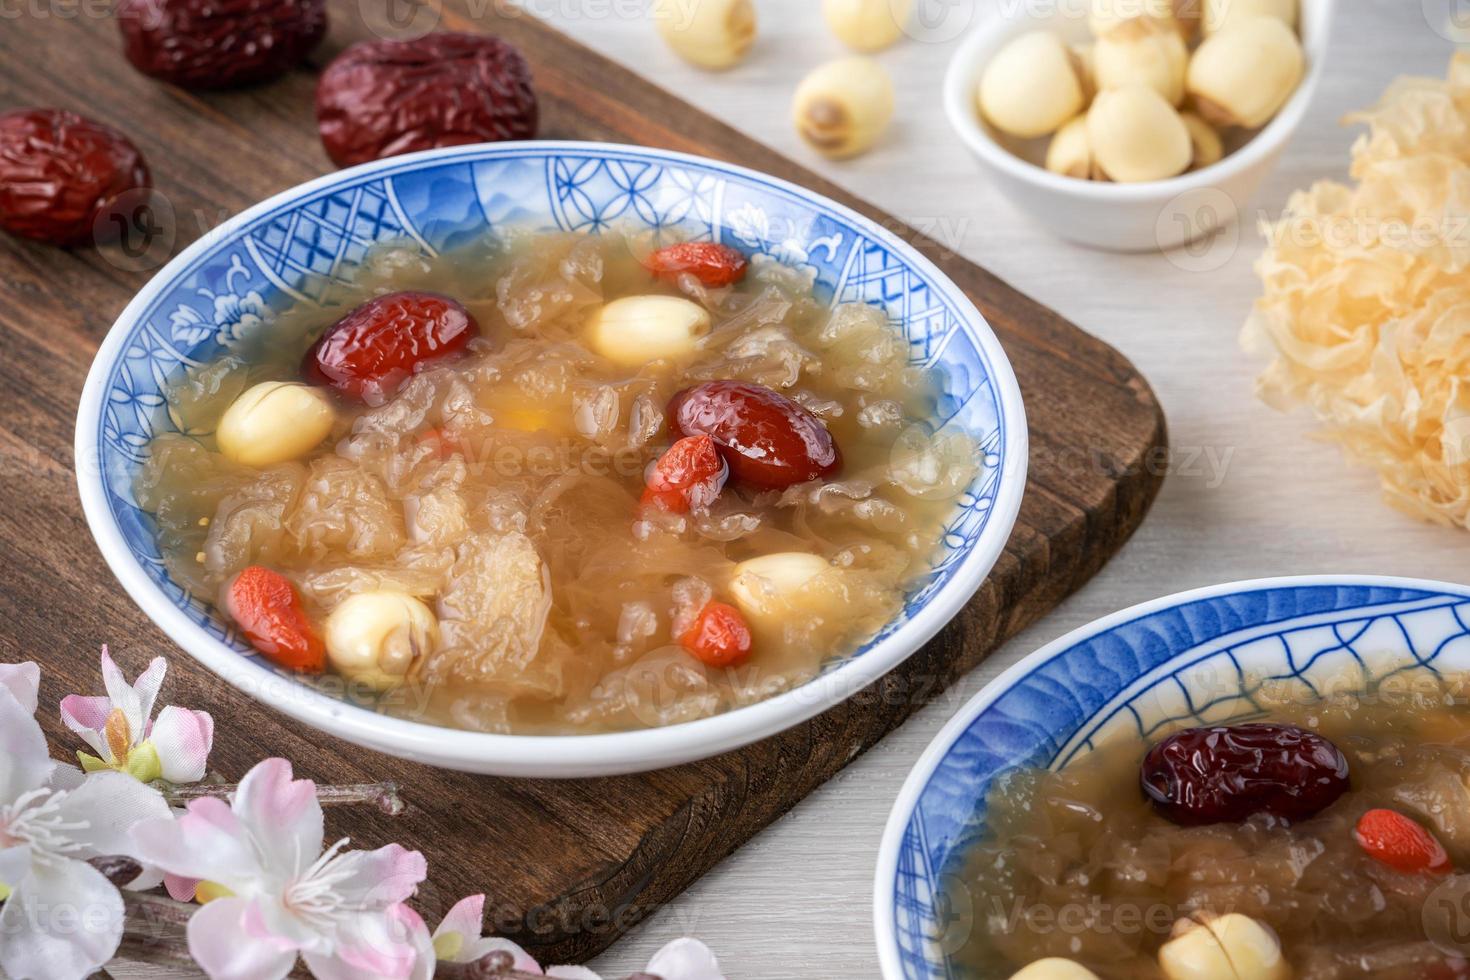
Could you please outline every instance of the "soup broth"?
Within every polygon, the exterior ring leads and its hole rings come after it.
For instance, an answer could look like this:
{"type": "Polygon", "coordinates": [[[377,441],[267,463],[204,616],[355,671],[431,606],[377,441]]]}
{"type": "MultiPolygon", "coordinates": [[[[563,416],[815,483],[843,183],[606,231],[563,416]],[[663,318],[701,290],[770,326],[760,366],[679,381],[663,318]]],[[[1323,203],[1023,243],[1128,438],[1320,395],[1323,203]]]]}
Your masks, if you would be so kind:
{"type": "MultiPolygon", "coordinates": [[[[1100,747],[1059,772],[1024,768],[997,779],[987,802],[984,835],[957,862],[944,896],[948,909],[970,913],[955,957],[972,978],[1006,978],[1048,957],[1070,960],[1104,979],[1236,976],[1242,980],[1460,977],[1470,975],[1470,962],[1450,938],[1456,933],[1441,900],[1470,895],[1470,853],[1470,716],[1463,677],[1407,692],[1261,701],[1266,713],[1248,720],[1290,726],[1331,741],[1346,760],[1349,786],[1326,807],[1305,819],[1287,820],[1268,812],[1191,825],[1167,817],[1140,788],[1140,764],[1167,733],[1100,747]],[[1221,957],[1215,971],[1188,972],[1161,952],[1170,939],[1232,913],[1265,926],[1255,936],[1274,937],[1283,961],[1268,971],[1257,959],[1221,957]],[[1449,864],[1436,868],[1394,863],[1360,838],[1384,809],[1395,827],[1413,825],[1443,846],[1449,864]]],[[[1211,758],[1200,740],[1192,764],[1243,783],[1211,758]]],[[[1287,785],[1298,790],[1309,781],[1289,773],[1287,785]]],[[[1281,761],[1270,749],[1259,756],[1268,765],[1281,761]]]]}
{"type": "Polygon", "coordinates": [[[235,342],[225,355],[188,373],[166,393],[175,433],[155,438],[134,493],[156,518],[160,545],[172,578],[236,618],[247,568],[280,575],[295,593],[297,632],[325,634],[326,664],[316,681],[395,714],[490,733],[586,733],[663,725],[699,718],[772,696],[812,677],[831,658],[849,655],[899,612],[907,585],[927,568],[954,500],[977,474],[975,448],[963,435],[928,428],[935,404],[935,380],[909,363],[907,343],[883,310],[862,304],[831,307],[815,294],[810,276],[772,261],[755,261],[740,281],[712,287],[690,272],[650,272],[653,243],[633,236],[520,233],[431,259],[404,248],[377,249],[352,283],[335,286],[333,310],[297,307],[235,342]],[[301,382],[322,382],[310,366],[344,309],[405,289],[436,294],[461,303],[479,330],[452,356],[437,357],[379,386],[331,391],[329,436],[298,458],[254,466],[222,450],[228,411],[266,382],[301,382]],[[841,457],[820,475],[769,476],[757,454],[720,444],[711,464],[726,472],[695,488],[663,490],[676,438],[671,403],[680,393],[728,382],[778,394],[785,412],[841,457]],[[613,313],[624,297],[660,298],[679,315],[708,315],[690,342],[666,356],[630,345],[613,313]],[[414,611],[371,634],[398,651],[364,673],[351,650],[384,605],[343,605],[362,594],[412,597],[414,611]]]}

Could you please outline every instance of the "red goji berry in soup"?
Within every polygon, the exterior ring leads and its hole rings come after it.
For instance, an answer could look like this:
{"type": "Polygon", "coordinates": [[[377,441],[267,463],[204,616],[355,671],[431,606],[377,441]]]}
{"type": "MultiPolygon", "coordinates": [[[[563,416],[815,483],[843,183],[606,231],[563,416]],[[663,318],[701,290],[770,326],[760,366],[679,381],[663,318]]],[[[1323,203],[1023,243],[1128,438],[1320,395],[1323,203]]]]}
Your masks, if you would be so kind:
{"type": "Polygon", "coordinates": [[[711,242],[686,242],[663,247],[651,254],[644,263],[655,276],[668,281],[676,281],[684,274],[693,275],[704,287],[717,288],[731,285],[745,278],[748,262],[743,253],[729,246],[711,242]]]}
{"type": "Polygon", "coordinates": [[[653,505],[672,513],[685,513],[692,509],[699,510],[706,509],[720,493],[728,476],[728,468],[710,436],[702,435],[683,438],[675,443],[649,468],[642,500],[643,505],[653,505]]]}
{"type": "Polygon", "coordinates": [[[752,648],[752,637],[749,627],[741,613],[731,605],[713,600],[702,609],[691,626],[680,639],[680,643],[697,659],[710,666],[719,667],[736,666],[748,657],[752,648]]]}
{"type": "Polygon", "coordinates": [[[1354,832],[1355,839],[1367,854],[1383,864],[1405,873],[1448,874],[1454,868],[1443,846],[1433,834],[1416,821],[1394,810],[1380,808],[1366,811],[1356,824],[1354,832]]]}
{"type": "Polygon", "coordinates": [[[283,575],[261,566],[251,566],[242,570],[229,585],[224,602],[225,609],[253,646],[275,663],[292,670],[309,673],[320,673],[325,667],[325,646],[307,617],[296,589],[283,575]]]}

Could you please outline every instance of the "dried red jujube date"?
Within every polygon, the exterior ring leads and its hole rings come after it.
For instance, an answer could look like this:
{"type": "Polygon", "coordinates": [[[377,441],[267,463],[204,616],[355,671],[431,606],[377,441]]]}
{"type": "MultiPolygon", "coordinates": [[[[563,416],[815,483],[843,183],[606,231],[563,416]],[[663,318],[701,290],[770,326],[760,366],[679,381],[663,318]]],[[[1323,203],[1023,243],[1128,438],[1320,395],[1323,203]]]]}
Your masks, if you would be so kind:
{"type": "Polygon", "coordinates": [[[126,58],[142,73],[187,89],[215,89],[253,84],[277,78],[301,63],[326,35],[327,19],[325,0],[119,0],[116,15],[124,39],[126,58]]]}
{"type": "Polygon", "coordinates": [[[538,109],[528,65],[515,47],[497,37],[441,31],[412,40],[387,40],[360,43],[345,50],[324,72],[317,87],[316,108],[320,135],[329,156],[341,167],[420,150],[490,141],[529,139],[537,134],[538,109]]]}
{"type": "Polygon", "coordinates": [[[1140,774],[1142,790],[1163,816],[1177,824],[1188,826],[1242,821],[1259,812],[1287,820],[1300,821],[1321,812],[1350,787],[1348,760],[1337,746],[1321,735],[1291,725],[1258,723],[1188,729],[1170,736],[1151,749],[1143,761],[1140,774]]]}
{"type": "Polygon", "coordinates": [[[842,465],[838,447],[823,422],[804,407],[776,391],[760,385],[733,381],[712,381],[687,388],[675,395],[667,409],[668,424],[677,437],[709,435],[719,448],[734,477],[756,487],[778,489],[830,475],[842,465]]]}
{"type": "Polygon", "coordinates": [[[459,353],[480,330],[474,317],[457,301],[434,293],[407,291],[383,295],[358,306],[329,328],[305,355],[302,372],[311,383],[330,386],[346,396],[373,404],[382,404],[419,366],[459,353]]]}
{"type": "Polygon", "coordinates": [[[108,126],[60,109],[24,109],[0,114],[0,228],[15,235],[57,245],[76,245],[92,241],[95,235],[121,230],[97,221],[123,193],[151,186],[151,176],[140,152],[122,133],[108,126]]]}

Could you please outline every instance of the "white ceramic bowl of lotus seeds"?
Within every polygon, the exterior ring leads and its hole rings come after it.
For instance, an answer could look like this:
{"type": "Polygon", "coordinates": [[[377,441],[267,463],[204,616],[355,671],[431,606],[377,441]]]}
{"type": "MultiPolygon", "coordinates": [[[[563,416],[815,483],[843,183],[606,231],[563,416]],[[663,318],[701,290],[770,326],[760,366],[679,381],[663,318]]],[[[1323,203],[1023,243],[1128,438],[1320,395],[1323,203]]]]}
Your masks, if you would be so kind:
{"type": "Polygon", "coordinates": [[[1061,237],[1101,249],[1134,252],[1171,249],[1209,235],[1237,221],[1303,119],[1323,73],[1336,0],[1061,0],[1050,4],[1011,5],[977,27],[956,51],[945,81],[945,108],[951,124],[1012,202],[1061,237]],[[1099,50],[1091,8],[1111,3],[1127,14],[1170,3],[1185,10],[1206,10],[1226,22],[1207,32],[1198,44],[1151,36],[1146,53],[1099,50]],[[1244,7],[1289,6],[1300,51],[1294,53],[1279,24],[1241,23],[1268,15],[1253,14],[1230,21],[1223,13],[1234,3],[1244,7]],[[1113,59],[1112,78],[1133,71],[1146,80],[1112,88],[1098,80],[1100,54],[1113,59]],[[1015,68],[992,72],[987,87],[1000,83],[1002,106],[993,94],[987,100],[991,113],[982,111],[981,83],[992,63],[1015,68]],[[1074,71],[1088,91],[1081,103],[1050,67],[1074,71]],[[1212,83],[1201,68],[1217,73],[1222,104],[1208,104],[1199,91],[1212,83]],[[1034,32],[1051,32],[1064,44],[1041,42],[1014,44],[1034,32]],[[1108,173],[1097,161],[1103,151],[1116,173],[1108,173]],[[1285,51],[1266,57],[1262,51],[1274,43],[1285,51]],[[1006,132],[991,122],[998,114],[1008,129],[1025,133],[1006,132]],[[1088,174],[1093,180],[1047,169],[1055,169],[1088,174]],[[1198,53],[1211,41],[1213,50],[1202,60],[1198,53]]]}

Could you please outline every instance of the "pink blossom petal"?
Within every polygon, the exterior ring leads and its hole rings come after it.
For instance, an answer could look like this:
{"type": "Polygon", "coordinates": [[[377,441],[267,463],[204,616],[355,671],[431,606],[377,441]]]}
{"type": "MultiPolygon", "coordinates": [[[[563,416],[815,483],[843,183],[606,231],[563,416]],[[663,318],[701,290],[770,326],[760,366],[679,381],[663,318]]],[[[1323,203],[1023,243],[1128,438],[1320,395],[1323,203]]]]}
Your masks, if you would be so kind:
{"type": "Polygon", "coordinates": [[[412,908],[405,904],[400,904],[389,911],[408,930],[415,955],[415,961],[409,980],[432,980],[437,970],[438,959],[433,940],[423,920],[412,908]]]}
{"type": "Polygon", "coordinates": [[[461,948],[482,935],[485,897],[483,893],[465,897],[449,910],[432,935],[436,938],[458,935],[461,948]]]}
{"type": "Polygon", "coordinates": [[[25,844],[0,849],[0,883],[12,889],[29,873],[32,856],[30,846],[25,844]]]}
{"type": "Polygon", "coordinates": [[[330,943],[322,933],[282,904],[275,895],[252,897],[242,915],[242,924],[245,934],[254,941],[262,942],[283,950],[299,951],[310,950],[324,951],[330,948],[330,943]]]}
{"type": "Polygon", "coordinates": [[[716,956],[703,942],[686,937],[672,941],[657,952],[649,962],[644,971],[666,980],[724,980],[716,956]]]}
{"type": "Polygon", "coordinates": [[[330,866],[332,874],[339,877],[334,890],[356,908],[384,909],[410,898],[427,875],[427,863],[421,853],[408,850],[397,844],[390,844],[373,851],[352,851],[343,853],[332,861],[330,866]]]}
{"type": "Polygon", "coordinates": [[[33,716],[33,710],[26,709],[7,687],[0,686],[0,798],[8,802],[31,790],[45,785],[56,765],[50,758],[44,735],[33,716]]]}
{"type": "Polygon", "coordinates": [[[65,859],[34,863],[0,909],[0,968],[9,977],[46,978],[50,980],[81,980],[92,975],[113,957],[120,940],[123,924],[123,902],[116,888],[98,871],[82,861],[65,859]],[[60,909],[70,910],[69,914],[57,914],[60,909]]]}
{"type": "Polygon", "coordinates": [[[40,673],[39,666],[32,662],[12,663],[0,663],[0,686],[7,688],[26,712],[33,716],[37,708],[40,673]]]}
{"type": "Polygon", "coordinates": [[[158,754],[162,778],[170,783],[179,784],[195,782],[203,778],[206,773],[208,756],[212,748],[213,726],[212,717],[206,712],[166,706],[159,714],[152,726],[149,738],[158,754]]]}
{"type": "Polygon", "coordinates": [[[184,877],[171,874],[164,874],[164,885],[167,892],[175,901],[188,902],[194,900],[200,879],[184,877]]]}
{"type": "Polygon", "coordinates": [[[264,875],[254,845],[227,804],[218,798],[203,798],[190,802],[185,813],[179,817],[145,821],[132,828],[133,856],[170,874],[215,882],[238,893],[248,893],[264,875]]]}
{"type": "Polygon", "coordinates": [[[545,975],[550,978],[559,978],[559,980],[602,980],[599,975],[587,968],[578,966],[557,966],[547,970],[545,975]]]}
{"type": "Polygon", "coordinates": [[[54,766],[46,787],[55,790],[70,790],[79,787],[84,781],[87,774],[78,767],[67,763],[57,762],[54,766]]]}
{"type": "Polygon", "coordinates": [[[76,826],[67,836],[83,846],[82,856],[133,855],[134,844],[129,832],[138,822],[158,820],[171,821],[171,812],[161,793],[125,774],[110,770],[88,775],[80,786],[66,793],[58,805],[62,819],[76,826]]]}
{"type": "Polygon", "coordinates": [[[376,973],[353,964],[340,957],[316,953],[303,954],[304,960],[313,976],[318,980],[417,980],[418,976],[417,972],[394,974],[376,973]]]}
{"type": "Polygon", "coordinates": [[[190,954],[212,980],[280,980],[288,975],[296,960],[295,950],[283,950],[272,944],[250,941],[244,931],[243,918],[249,904],[245,899],[225,897],[209,902],[193,914],[188,923],[187,931],[190,954]]]}
{"type": "Polygon", "coordinates": [[[72,694],[63,698],[60,705],[61,718],[69,729],[80,736],[92,750],[105,761],[112,762],[112,754],[103,735],[102,731],[111,708],[111,701],[104,697],[88,697],[72,694]]]}
{"type": "Polygon", "coordinates": [[[251,769],[241,781],[234,795],[233,809],[262,854],[264,866],[291,877],[303,873],[317,860],[322,850],[324,827],[323,815],[312,780],[293,780],[291,763],[285,759],[273,758],[264,760],[251,769]]]}
{"type": "Polygon", "coordinates": [[[162,686],[167,668],[167,661],[161,656],[153,659],[147,669],[134,681],[132,688],[138,703],[141,721],[135,737],[140,740],[147,735],[147,728],[152,715],[157,696],[162,686]]]}
{"type": "Polygon", "coordinates": [[[357,915],[342,924],[336,935],[335,958],[354,968],[361,974],[405,980],[410,976],[418,959],[412,923],[399,915],[391,907],[381,912],[357,915]]]}
{"type": "Polygon", "coordinates": [[[135,741],[141,738],[148,719],[142,712],[138,695],[110,656],[108,649],[104,644],[101,655],[101,666],[105,688],[113,709],[120,709],[128,721],[130,740],[135,741]]]}

